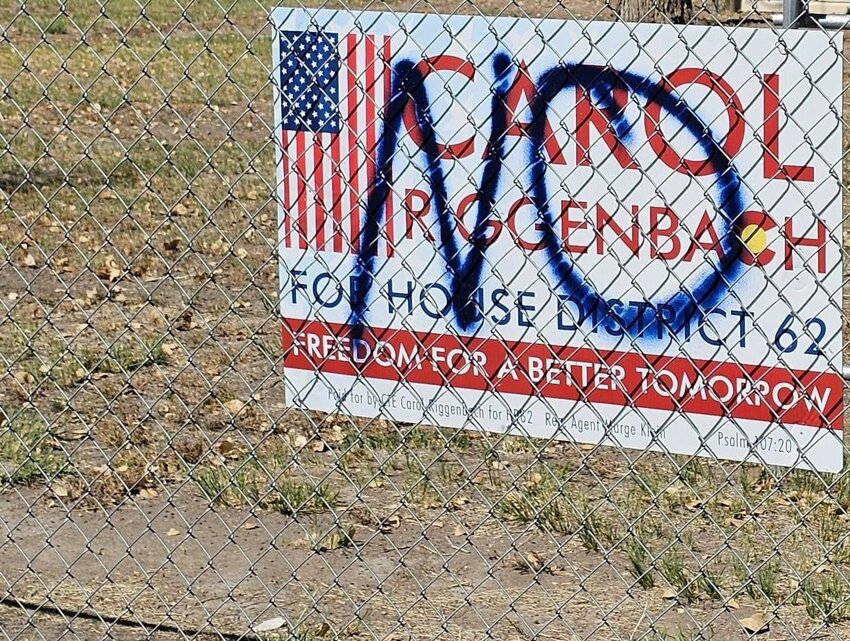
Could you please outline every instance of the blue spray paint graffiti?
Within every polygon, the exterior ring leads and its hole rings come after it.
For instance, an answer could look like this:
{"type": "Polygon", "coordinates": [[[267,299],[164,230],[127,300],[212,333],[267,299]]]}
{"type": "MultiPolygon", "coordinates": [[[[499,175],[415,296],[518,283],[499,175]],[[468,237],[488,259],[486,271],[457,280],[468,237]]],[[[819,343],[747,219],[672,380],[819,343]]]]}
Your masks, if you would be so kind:
{"type": "MultiPolygon", "coordinates": [[[[741,177],[710,129],[676,93],[662,84],[635,73],[579,64],[563,64],[544,71],[535,82],[536,92],[530,103],[532,122],[530,130],[531,150],[528,158],[531,180],[528,194],[537,212],[548,267],[554,279],[553,289],[575,300],[596,317],[612,318],[626,333],[634,337],[655,335],[659,322],[673,335],[681,332],[719,302],[742,267],[740,260],[743,201],[741,177]],[[670,311],[665,317],[658,314],[648,322],[642,317],[645,310],[632,308],[615,312],[606,298],[596,290],[563,249],[555,229],[556,220],[550,209],[546,179],[547,165],[543,149],[545,124],[550,106],[562,91],[578,87],[588,93],[606,116],[617,139],[626,146],[632,139],[631,124],[624,115],[624,105],[617,104],[612,87],[619,86],[668,113],[696,140],[712,170],[715,207],[723,220],[720,227],[721,259],[711,272],[696,282],[683,286],[665,301],[659,301],[654,307],[670,311]]],[[[355,261],[349,324],[355,337],[361,336],[366,325],[370,293],[373,286],[377,246],[387,198],[393,179],[393,159],[402,126],[402,115],[411,103],[415,111],[426,161],[425,177],[432,195],[432,206],[438,226],[438,249],[446,266],[454,322],[460,330],[472,330],[482,317],[473,294],[481,281],[487,242],[488,221],[492,219],[503,167],[507,120],[506,98],[512,71],[511,59],[504,53],[495,55],[491,107],[491,129],[481,180],[477,192],[477,212],[465,254],[460,251],[454,213],[450,207],[423,73],[409,59],[393,65],[392,97],[384,115],[383,128],[378,147],[376,180],[368,196],[358,252],[355,261]]]]}

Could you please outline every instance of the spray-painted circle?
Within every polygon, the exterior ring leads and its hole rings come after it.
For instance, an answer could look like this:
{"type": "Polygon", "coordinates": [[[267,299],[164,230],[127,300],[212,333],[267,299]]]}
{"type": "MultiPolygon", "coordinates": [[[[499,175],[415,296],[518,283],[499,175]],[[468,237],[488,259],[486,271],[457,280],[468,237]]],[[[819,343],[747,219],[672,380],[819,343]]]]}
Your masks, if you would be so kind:
{"type": "MultiPolygon", "coordinates": [[[[532,119],[531,198],[543,223],[549,265],[557,281],[557,287],[581,303],[584,309],[595,311],[597,316],[613,316],[624,331],[634,336],[645,331],[647,335],[660,335],[655,331],[657,323],[663,323],[668,331],[677,333],[722,299],[741,266],[739,258],[742,250],[741,231],[743,207],[742,182],[736,169],[711,131],[688,104],[670,88],[649,78],[632,73],[582,65],[562,65],[543,72],[537,84],[538,92],[531,104],[532,119]],[[608,87],[607,96],[615,82],[625,86],[629,92],[671,115],[681,127],[697,140],[711,169],[710,176],[714,179],[715,206],[721,217],[719,262],[709,274],[681,284],[678,291],[667,299],[647,302],[652,308],[672,311],[672,316],[662,317],[656,313],[649,319],[639,317],[647,310],[632,307],[612,312],[607,299],[595,289],[567,253],[561,250],[560,240],[554,230],[555,221],[550,210],[545,175],[547,168],[543,152],[545,122],[549,105],[560,92],[577,86],[589,93],[600,87],[608,87]]],[[[615,134],[622,142],[628,137],[619,105],[604,104],[615,134]]]]}

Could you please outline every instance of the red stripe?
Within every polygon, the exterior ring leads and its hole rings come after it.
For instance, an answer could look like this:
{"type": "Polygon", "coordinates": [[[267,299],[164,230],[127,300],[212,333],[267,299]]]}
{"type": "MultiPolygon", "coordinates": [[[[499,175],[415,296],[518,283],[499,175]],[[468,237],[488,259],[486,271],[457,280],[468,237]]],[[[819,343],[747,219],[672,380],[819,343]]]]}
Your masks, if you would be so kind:
{"type": "Polygon", "coordinates": [[[843,423],[843,380],[833,372],[803,371],[719,361],[703,361],[686,357],[649,355],[636,352],[600,352],[591,348],[504,341],[499,339],[464,337],[448,334],[416,333],[400,329],[370,328],[371,334],[357,347],[360,355],[373,351],[377,341],[383,342],[380,359],[358,357],[358,362],[352,362],[347,326],[325,322],[284,319],[284,367],[369,378],[437,385],[446,384],[460,388],[651,409],[828,428],[840,430],[843,423]],[[480,367],[453,371],[445,364],[448,359],[461,364],[472,355],[480,367]],[[671,393],[667,381],[685,381],[688,393],[671,393]],[[707,380],[711,390],[692,391],[699,380],[707,380]],[[498,376],[505,363],[515,363],[517,368],[498,376]],[[618,383],[605,373],[618,370],[618,383]],[[397,356],[403,349],[409,357],[402,362],[397,356]],[[421,355],[424,360],[410,359],[411,353],[421,355]],[[808,406],[806,399],[822,399],[808,406]],[[657,377],[656,385],[648,376],[657,377]]]}
{"type": "Polygon", "coordinates": [[[297,198],[298,202],[297,213],[297,231],[299,239],[299,246],[302,250],[307,248],[308,229],[307,220],[307,191],[306,148],[305,135],[300,132],[294,133],[296,154],[295,164],[298,189],[297,198]]]}
{"type": "Polygon", "coordinates": [[[374,186],[375,172],[375,155],[377,120],[376,95],[377,82],[376,75],[378,61],[376,55],[375,38],[372,34],[365,37],[365,56],[366,60],[364,102],[366,123],[365,127],[366,169],[367,183],[364,189],[364,199],[366,199],[374,186]]]}
{"type": "Polygon", "coordinates": [[[324,159],[325,155],[324,144],[324,134],[320,133],[316,133],[312,144],[314,164],[313,173],[313,190],[315,202],[315,220],[316,224],[315,247],[319,250],[323,250],[325,246],[325,231],[326,209],[323,192],[324,184],[324,159]]]}
{"type": "MultiPolygon", "coordinates": [[[[389,109],[391,94],[391,36],[384,36],[382,51],[382,67],[381,71],[383,75],[383,108],[385,112],[389,109]]],[[[391,258],[394,254],[395,244],[393,202],[393,192],[391,188],[387,194],[385,209],[387,241],[387,256],[391,258]]]]}
{"type": "Polygon", "coordinates": [[[287,144],[288,134],[287,130],[283,130],[281,143],[282,145],[282,162],[283,200],[282,204],[283,214],[283,224],[284,246],[291,247],[291,209],[289,187],[289,162],[288,155],[290,151],[287,144]]]}
{"type": "Polygon", "coordinates": [[[360,152],[357,142],[357,62],[356,58],[357,42],[357,35],[351,33],[347,38],[347,46],[346,67],[348,71],[347,96],[347,127],[349,148],[348,153],[349,198],[350,242],[352,251],[356,252],[359,246],[360,226],[360,214],[358,198],[359,194],[359,163],[360,152]]]}

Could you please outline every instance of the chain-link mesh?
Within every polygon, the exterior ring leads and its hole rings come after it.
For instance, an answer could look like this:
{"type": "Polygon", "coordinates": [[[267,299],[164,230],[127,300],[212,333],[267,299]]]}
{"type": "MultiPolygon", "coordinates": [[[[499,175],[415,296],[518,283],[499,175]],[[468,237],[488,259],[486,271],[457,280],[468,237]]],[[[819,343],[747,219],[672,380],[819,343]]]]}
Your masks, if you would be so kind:
{"type": "MultiPolygon", "coordinates": [[[[278,207],[280,199],[273,106],[280,88],[273,64],[271,8],[252,0],[18,0],[0,5],[0,250],[0,347],[4,368],[0,383],[0,639],[542,639],[611,641],[850,638],[850,476],[769,466],[756,447],[745,463],[713,459],[711,444],[697,456],[620,448],[615,433],[601,445],[522,435],[521,408],[504,401],[520,429],[511,435],[494,432],[487,417],[472,415],[466,430],[430,427],[444,422],[432,407],[414,423],[393,422],[390,407],[371,420],[351,417],[339,398],[333,413],[292,409],[284,391],[279,304],[278,207]]],[[[617,7],[585,1],[562,4],[483,2],[472,3],[361,3],[333,6],[355,20],[364,7],[400,18],[409,12],[617,21],[617,7]]],[[[689,23],[719,27],[710,37],[731,40],[743,26],[778,34],[783,61],[803,55],[766,13],[676,2],[655,8],[628,1],[622,15],[665,23],[684,14],[689,23]]],[[[847,148],[842,119],[840,150],[806,136],[815,124],[804,110],[783,112],[782,127],[798,127],[803,158],[818,156],[831,172],[820,178],[837,203],[846,188],[840,162],[847,148]]],[[[744,335],[763,333],[757,317],[737,338],[717,341],[716,359],[737,362],[744,335]]],[[[490,264],[483,282],[514,292],[517,264],[490,264]]],[[[822,93],[822,71],[815,60],[793,91],[822,93]]],[[[811,292],[773,288],[761,299],[794,306],[811,292]]],[[[820,340],[818,325],[795,328],[794,340],[820,340]]],[[[533,340],[553,318],[535,318],[525,340],[533,340]]],[[[458,88],[429,79],[438,101],[458,88]]],[[[828,32],[840,64],[848,56],[839,35],[828,32]]],[[[380,398],[390,387],[363,374],[369,390],[380,398]]],[[[819,244],[845,241],[839,226],[831,226],[819,244]]],[[[305,264],[325,264],[326,255],[304,249],[305,264]]],[[[848,80],[844,74],[833,112],[838,120],[848,80]]],[[[658,56],[649,66],[668,74],[676,65],[658,56]]],[[[841,306],[840,285],[822,308],[841,306]]],[[[624,266],[629,278],[640,280],[639,264],[624,266]]],[[[283,273],[304,267],[284,259],[283,273]]],[[[642,343],[631,339],[629,349],[643,355],[642,343]]],[[[797,236],[817,237],[816,230],[799,228],[797,236]]],[[[565,43],[547,43],[560,56],[565,43]]]]}

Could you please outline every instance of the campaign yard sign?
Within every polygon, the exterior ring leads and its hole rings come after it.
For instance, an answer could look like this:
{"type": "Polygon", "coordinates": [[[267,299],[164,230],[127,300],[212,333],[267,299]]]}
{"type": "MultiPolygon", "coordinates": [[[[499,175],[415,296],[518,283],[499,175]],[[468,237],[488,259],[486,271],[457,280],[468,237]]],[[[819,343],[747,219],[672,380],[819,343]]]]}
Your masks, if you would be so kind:
{"type": "Polygon", "coordinates": [[[841,166],[841,36],[817,32],[708,27],[288,9],[274,11],[275,114],[278,151],[280,289],[287,401],[297,407],[398,420],[835,471],[842,465],[841,166]]]}

